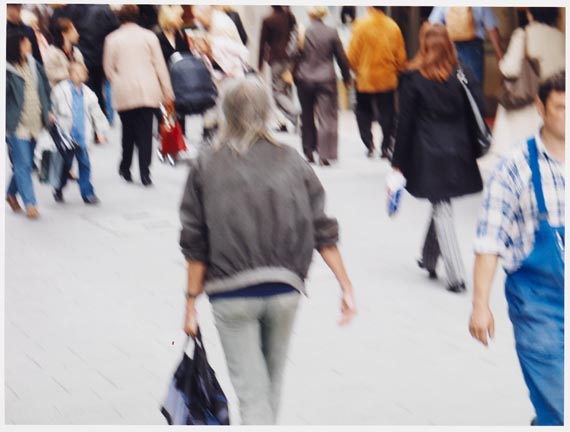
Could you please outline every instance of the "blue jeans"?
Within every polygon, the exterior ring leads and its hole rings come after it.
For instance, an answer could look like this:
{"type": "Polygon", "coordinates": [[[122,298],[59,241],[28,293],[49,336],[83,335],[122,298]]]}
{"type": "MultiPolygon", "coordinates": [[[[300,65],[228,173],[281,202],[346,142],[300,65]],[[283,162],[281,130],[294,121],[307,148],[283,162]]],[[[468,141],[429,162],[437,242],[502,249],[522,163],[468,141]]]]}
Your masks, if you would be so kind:
{"type": "Polygon", "coordinates": [[[79,168],[79,177],[78,182],[81,195],[84,199],[94,196],[94,189],[91,183],[90,160],[86,148],[82,147],[75,153],[64,158],[63,168],[61,172],[61,178],[59,188],[55,188],[61,190],[66,186],[68,175],[72,165],[74,157],[77,159],[79,168]]]}
{"type": "Polygon", "coordinates": [[[108,121],[112,124],[114,119],[114,115],[115,113],[113,109],[112,102],[112,90],[110,82],[107,80],[105,80],[104,87],[105,104],[107,112],[107,117],[108,121]]]}
{"type": "Polygon", "coordinates": [[[484,74],[484,47],[483,40],[477,38],[476,40],[463,42],[456,42],[455,45],[459,61],[463,66],[469,67],[481,84],[483,84],[484,74]]]}
{"type": "Polygon", "coordinates": [[[37,205],[34,191],[32,178],[33,158],[35,144],[35,140],[24,140],[11,136],[7,136],[6,139],[12,162],[12,167],[13,173],[7,189],[7,194],[13,196],[20,195],[24,203],[25,207],[37,205]]]}

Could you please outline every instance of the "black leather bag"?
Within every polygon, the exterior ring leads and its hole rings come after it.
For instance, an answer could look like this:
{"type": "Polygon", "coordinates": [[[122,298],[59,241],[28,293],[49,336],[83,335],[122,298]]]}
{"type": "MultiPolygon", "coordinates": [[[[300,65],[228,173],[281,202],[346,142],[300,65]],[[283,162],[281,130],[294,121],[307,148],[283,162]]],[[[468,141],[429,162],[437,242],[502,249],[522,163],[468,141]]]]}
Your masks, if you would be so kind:
{"type": "Polygon", "coordinates": [[[470,119],[473,126],[472,131],[474,133],[477,146],[475,150],[476,157],[479,158],[487,154],[492,143],[492,134],[480,111],[474,98],[469,88],[469,83],[465,74],[460,66],[457,70],[457,78],[463,87],[467,102],[467,111],[471,117],[470,119]]]}
{"type": "Polygon", "coordinates": [[[160,411],[165,417],[169,425],[229,425],[229,413],[227,399],[215,377],[215,373],[208,363],[205,350],[203,344],[200,329],[194,341],[195,345],[193,359],[185,354],[175,373],[170,385],[166,399],[160,411]]]}
{"type": "Polygon", "coordinates": [[[178,113],[187,115],[202,114],[207,110],[215,106],[218,94],[217,90],[209,70],[202,60],[190,54],[181,54],[176,52],[169,58],[169,68],[172,86],[175,96],[175,108],[178,113]]]}

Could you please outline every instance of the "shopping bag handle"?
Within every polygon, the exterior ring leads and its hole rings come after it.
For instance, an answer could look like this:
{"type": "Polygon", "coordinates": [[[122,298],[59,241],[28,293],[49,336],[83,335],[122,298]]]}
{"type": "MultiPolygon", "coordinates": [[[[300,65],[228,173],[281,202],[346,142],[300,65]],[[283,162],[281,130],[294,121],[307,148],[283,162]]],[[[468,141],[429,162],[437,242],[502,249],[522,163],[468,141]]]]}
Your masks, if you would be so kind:
{"type": "Polygon", "coordinates": [[[187,339],[186,341],[185,348],[187,348],[191,339],[193,340],[195,344],[199,346],[202,350],[204,352],[204,356],[206,355],[201,332],[200,328],[198,325],[196,335],[194,336],[187,335],[187,339]]]}

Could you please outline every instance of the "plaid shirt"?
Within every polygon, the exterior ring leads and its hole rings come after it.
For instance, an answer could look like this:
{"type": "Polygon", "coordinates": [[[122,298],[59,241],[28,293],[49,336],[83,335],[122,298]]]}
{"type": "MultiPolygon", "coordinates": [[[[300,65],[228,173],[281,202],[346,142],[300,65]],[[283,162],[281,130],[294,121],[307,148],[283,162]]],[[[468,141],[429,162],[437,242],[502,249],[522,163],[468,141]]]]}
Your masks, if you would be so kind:
{"type": "MultiPolygon", "coordinates": [[[[538,226],[538,215],[537,204],[532,183],[527,141],[519,145],[511,155],[500,162],[488,182],[484,194],[483,205],[479,215],[475,252],[479,254],[497,254],[503,259],[503,266],[507,272],[512,272],[519,268],[523,261],[531,253],[534,243],[534,234],[538,226]]],[[[535,137],[537,145],[539,164],[543,191],[548,212],[548,221],[552,227],[564,227],[565,207],[565,177],[564,164],[552,158],[548,153],[541,139],[539,133],[535,137]]]]}

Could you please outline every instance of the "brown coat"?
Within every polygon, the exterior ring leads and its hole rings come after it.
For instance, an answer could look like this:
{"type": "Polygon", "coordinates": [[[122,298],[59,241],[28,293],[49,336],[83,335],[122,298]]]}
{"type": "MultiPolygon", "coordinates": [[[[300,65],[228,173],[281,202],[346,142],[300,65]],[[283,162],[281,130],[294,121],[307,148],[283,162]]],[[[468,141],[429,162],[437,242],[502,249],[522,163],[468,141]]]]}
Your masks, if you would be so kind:
{"type": "Polygon", "coordinates": [[[126,23],[106,37],[104,46],[103,63],[105,73],[113,88],[113,106],[118,111],[124,111],[143,107],[158,108],[161,102],[169,99],[174,101],[174,95],[169,74],[160,46],[158,39],[154,33],[133,23],[126,23]]]}

